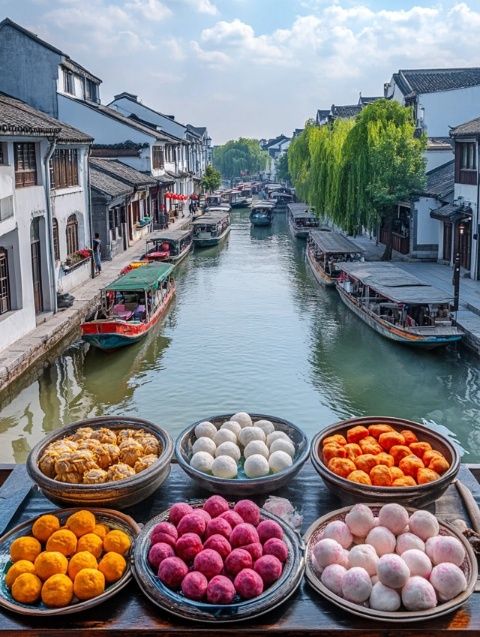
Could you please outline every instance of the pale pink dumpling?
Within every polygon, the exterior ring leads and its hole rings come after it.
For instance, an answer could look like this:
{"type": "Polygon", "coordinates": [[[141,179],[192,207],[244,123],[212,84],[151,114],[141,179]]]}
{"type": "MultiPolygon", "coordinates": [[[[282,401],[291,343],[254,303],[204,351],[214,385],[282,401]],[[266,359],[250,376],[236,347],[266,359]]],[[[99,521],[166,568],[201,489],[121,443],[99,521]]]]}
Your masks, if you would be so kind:
{"type": "Polygon", "coordinates": [[[370,508],[364,504],[355,504],[345,517],[345,522],[353,535],[361,538],[366,537],[369,532],[374,526],[374,516],[370,508]]]}
{"type": "Polygon", "coordinates": [[[162,561],[168,557],[171,557],[175,555],[174,551],[171,545],[161,542],[152,545],[149,551],[148,556],[148,560],[151,565],[156,572],[159,566],[162,561]]]}
{"type": "Polygon", "coordinates": [[[427,554],[418,549],[410,549],[402,553],[401,557],[407,565],[410,571],[410,576],[419,576],[428,579],[432,569],[432,564],[427,554]]]}
{"type": "Polygon", "coordinates": [[[229,510],[229,505],[227,501],[222,497],[218,495],[213,495],[206,500],[203,506],[203,509],[208,512],[211,517],[214,518],[229,510]]]}
{"type": "Polygon", "coordinates": [[[461,542],[457,538],[450,536],[437,536],[438,538],[432,547],[432,561],[434,565],[444,562],[450,562],[458,566],[462,564],[465,558],[465,550],[461,542]]]}
{"type": "Polygon", "coordinates": [[[440,538],[439,534],[438,536],[433,536],[427,539],[425,543],[425,552],[433,562],[434,549],[436,544],[440,538]]]}
{"type": "Polygon", "coordinates": [[[271,538],[264,543],[263,550],[264,554],[269,555],[273,555],[278,558],[282,562],[286,562],[288,558],[288,549],[287,545],[283,541],[276,538],[271,538]]]}
{"type": "Polygon", "coordinates": [[[232,531],[229,540],[233,548],[238,547],[244,546],[252,543],[256,543],[260,541],[259,536],[256,528],[252,525],[247,523],[243,523],[236,526],[232,531]]]}
{"type": "Polygon", "coordinates": [[[203,573],[208,580],[209,580],[216,575],[220,574],[223,569],[223,561],[219,553],[212,549],[204,549],[195,556],[193,565],[195,570],[203,573]]]}
{"type": "Polygon", "coordinates": [[[367,571],[369,575],[375,575],[377,571],[378,556],[375,550],[371,545],[365,544],[361,545],[355,545],[350,551],[348,555],[348,563],[349,567],[362,567],[367,571]]]}
{"type": "Polygon", "coordinates": [[[389,553],[393,553],[395,551],[396,541],[395,535],[388,529],[382,526],[375,526],[368,534],[366,538],[366,543],[371,545],[375,550],[379,556],[389,553]]]}
{"type": "Polygon", "coordinates": [[[168,557],[162,561],[159,567],[158,574],[159,579],[168,587],[172,589],[178,589],[187,573],[188,573],[188,566],[178,557],[168,557]]]}
{"type": "Polygon", "coordinates": [[[233,583],[226,577],[222,575],[218,575],[213,577],[208,584],[206,593],[208,602],[214,604],[230,604],[234,599],[236,592],[233,583]]]}
{"type": "Polygon", "coordinates": [[[187,503],[181,502],[173,505],[170,509],[168,518],[171,523],[177,526],[183,516],[193,511],[193,508],[187,503]]]}
{"type": "Polygon", "coordinates": [[[236,548],[228,555],[225,561],[225,569],[228,574],[232,576],[236,576],[240,571],[246,568],[252,568],[253,564],[253,560],[251,554],[243,548],[236,548]]]}
{"type": "Polygon", "coordinates": [[[417,549],[421,551],[425,551],[425,544],[423,540],[414,534],[409,532],[405,532],[397,536],[397,539],[395,552],[400,555],[407,551],[411,549],[417,549]]]}
{"type": "Polygon", "coordinates": [[[386,586],[395,589],[403,588],[409,578],[410,574],[408,566],[400,556],[394,553],[381,555],[377,565],[377,574],[380,582],[386,586]]]}
{"type": "Polygon", "coordinates": [[[206,528],[206,521],[204,517],[195,512],[192,512],[182,517],[179,523],[177,529],[180,536],[186,533],[194,533],[202,537],[205,532],[206,528]]]}
{"type": "Polygon", "coordinates": [[[409,530],[424,541],[433,536],[439,535],[439,524],[435,516],[429,512],[424,510],[416,510],[411,516],[409,522],[409,530]]]}
{"type": "Polygon", "coordinates": [[[407,610],[412,611],[425,610],[433,608],[437,605],[437,598],[432,584],[427,580],[419,576],[412,576],[407,582],[401,591],[403,604],[407,610]]]}
{"type": "Polygon", "coordinates": [[[366,601],[370,596],[372,588],[370,577],[366,570],[360,567],[353,567],[346,572],[342,580],[342,596],[349,601],[360,604],[366,601]]]}
{"type": "Polygon", "coordinates": [[[320,578],[325,587],[337,595],[342,595],[342,584],[343,578],[347,571],[345,567],[339,564],[331,564],[326,567],[323,571],[320,578]]]}
{"type": "Polygon", "coordinates": [[[228,540],[222,535],[214,534],[207,538],[203,547],[207,549],[212,549],[218,552],[224,560],[225,560],[232,550],[231,546],[228,540]]]}
{"type": "Polygon", "coordinates": [[[377,581],[373,585],[369,601],[370,608],[376,610],[393,612],[398,610],[401,605],[401,598],[399,593],[395,590],[386,586],[381,582],[377,581]]]}
{"type": "Polygon", "coordinates": [[[196,555],[203,550],[203,546],[201,538],[196,533],[186,533],[178,539],[175,547],[176,555],[188,563],[192,562],[196,555]]]}
{"type": "Polygon", "coordinates": [[[249,500],[240,500],[235,504],[234,509],[235,512],[240,515],[244,522],[254,525],[252,526],[257,526],[260,521],[260,509],[253,501],[249,500]]]}
{"type": "Polygon", "coordinates": [[[322,536],[324,538],[328,538],[336,540],[343,548],[347,549],[351,546],[353,539],[352,535],[349,528],[346,523],[339,520],[335,520],[327,524],[323,531],[322,536]]]}
{"type": "Polygon", "coordinates": [[[204,574],[196,571],[192,571],[187,574],[182,581],[181,585],[181,589],[183,593],[187,598],[199,601],[204,598],[207,590],[208,582],[204,574]]]}
{"type": "Polygon", "coordinates": [[[313,548],[313,555],[317,566],[322,568],[335,563],[344,565],[345,556],[343,547],[336,541],[329,538],[325,538],[318,541],[313,548]]]}
{"type": "Polygon", "coordinates": [[[283,569],[282,564],[279,559],[272,555],[264,555],[256,561],[254,565],[254,569],[261,577],[265,586],[268,586],[280,578],[283,569]]]}
{"type": "Polygon", "coordinates": [[[269,538],[275,537],[279,539],[283,539],[283,531],[281,527],[278,523],[273,520],[264,520],[258,525],[257,530],[260,541],[263,545],[269,538]]]}
{"type": "Polygon", "coordinates": [[[382,507],[379,513],[379,525],[388,528],[395,536],[403,532],[409,521],[409,515],[406,509],[402,506],[396,503],[388,503],[382,507]]]}
{"type": "Polygon", "coordinates": [[[262,593],[264,589],[263,580],[257,572],[250,568],[246,568],[239,572],[235,578],[234,583],[235,589],[242,599],[250,599],[256,597],[262,593]]]}
{"type": "Polygon", "coordinates": [[[452,563],[446,562],[435,566],[432,570],[430,577],[430,582],[434,588],[440,601],[447,601],[457,596],[467,588],[467,582],[464,574],[458,566],[452,563]]]}

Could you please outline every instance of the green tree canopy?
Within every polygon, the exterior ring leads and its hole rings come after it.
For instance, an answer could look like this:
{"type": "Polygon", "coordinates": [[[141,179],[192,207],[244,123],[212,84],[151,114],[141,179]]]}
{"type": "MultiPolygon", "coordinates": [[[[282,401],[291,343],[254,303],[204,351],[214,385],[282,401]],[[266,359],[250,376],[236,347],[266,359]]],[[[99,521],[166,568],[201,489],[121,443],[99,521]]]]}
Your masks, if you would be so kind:
{"type": "Polygon", "coordinates": [[[287,182],[290,181],[290,177],[288,167],[288,155],[285,151],[279,158],[276,163],[276,173],[277,179],[283,182],[287,182]]]}
{"type": "Polygon", "coordinates": [[[205,173],[202,179],[201,184],[204,192],[212,192],[216,190],[220,187],[221,183],[221,176],[218,170],[215,169],[211,164],[206,167],[205,173]]]}
{"type": "Polygon", "coordinates": [[[265,170],[268,158],[268,154],[260,148],[259,141],[255,139],[243,138],[236,140],[231,140],[224,144],[213,149],[213,163],[215,167],[225,179],[234,179],[246,175],[251,175],[265,170]]]}

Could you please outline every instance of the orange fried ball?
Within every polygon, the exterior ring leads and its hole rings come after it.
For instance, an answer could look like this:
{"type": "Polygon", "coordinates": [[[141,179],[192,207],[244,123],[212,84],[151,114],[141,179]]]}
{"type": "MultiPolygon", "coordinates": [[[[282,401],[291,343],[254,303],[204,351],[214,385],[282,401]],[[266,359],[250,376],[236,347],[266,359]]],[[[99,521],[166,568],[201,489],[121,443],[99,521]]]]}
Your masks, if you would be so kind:
{"type": "Polygon", "coordinates": [[[428,468],[432,470],[441,475],[448,470],[450,466],[447,460],[443,456],[439,455],[432,458],[428,466],[428,468]]]}
{"type": "Polygon", "coordinates": [[[72,601],[73,595],[73,584],[71,579],[67,576],[63,574],[54,574],[43,585],[41,593],[42,600],[47,607],[63,607],[68,605],[72,601]]]}
{"type": "Polygon", "coordinates": [[[413,454],[405,457],[399,462],[399,468],[403,471],[406,476],[410,476],[415,479],[419,469],[424,467],[422,460],[417,456],[413,454]]]}
{"type": "Polygon", "coordinates": [[[427,442],[414,442],[409,445],[412,453],[416,455],[420,458],[422,458],[424,454],[428,451],[432,449],[431,445],[427,442]]]}
{"type": "Polygon", "coordinates": [[[345,456],[349,459],[353,461],[355,460],[355,458],[363,453],[361,448],[358,444],[354,443],[347,443],[344,447],[345,450],[347,455],[345,456]]]}
{"type": "Polygon", "coordinates": [[[37,601],[40,597],[42,585],[41,580],[36,575],[29,573],[23,573],[17,577],[13,583],[11,591],[13,599],[21,603],[31,604],[37,601]]]}
{"type": "Polygon", "coordinates": [[[422,457],[422,461],[424,462],[425,466],[428,466],[433,457],[438,456],[444,457],[443,456],[439,451],[432,449],[430,449],[425,452],[422,457]]]}
{"type": "Polygon", "coordinates": [[[395,445],[390,448],[390,453],[394,458],[395,464],[399,465],[398,464],[402,458],[412,454],[412,452],[408,446],[404,445],[395,445]]]}
{"type": "Polygon", "coordinates": [[[78,537],[94,531],[96,523],[95,516],[90,511],[82,510],[69,516],[66,522],[66,527],[74,533],[78,537]]]}
{"type": "Polygon", "coordinates": [[[343,458],[347,457],[347,452],[344,447],[336,443],[331,443],[323,446],[323,452],[324,460],[327,464],[331,459],[336,457],[343,458]]]}
{"type": "Polygon", "coordinates": [[[376,455],[382,452],[383,450],[382,448],[374,438],[369,436],[359,441],[359,446],[361,447],[363,454],[369,454],[376,455]]]}
{"type": "Polygon", "coordinates": [[[103,557],[98,565],[98,570],[102,572],[107,583],[113,583],[120,579],[125,571],[126,567],[126,562],[123,556],[114,552],[108,552],[103,557]]]}
{"type": "Polygon", "coordinates": [[[382,433],[386,433],[390,431],[394,431],[394,430],[390,425],[381,423],[376,423],[378,424],[373,424],[368,426],[369,434],[372,436],[377,439],[382,433]]]}
{"type": "Polygon", "coordinates": [[[87,600],[96,597],[104,592],[105,588],[105,578],[102,572],[96,569],[90,568],[86,568],[79,571],[74,579],[73,588],[75,594],[79,600],[87,600]]]}
{"type": "MultiPolygon", "coordinates": [[[[355,463],[346,458],[332,458],[327,465],[330,470],[334,473],[342,477],[347,477],[350,473],[356,469],[355,463]]],[[[105,550],[109,550],[105,545],[104,543],[105,550]]]]}
{"type": "Polygon", "coordinates": [[[348,479],[354,482],[356,482],[362,484],[371,485],[371,480],[369,476],[365,471],[359,470],[355,470],[348,475],[348,479]]]}
{"type": "Polygon", "coordinates": [[[405,441],[404,437],[399,433],[395,431],[390,431],[392,432],[387,432],[380,435],[378,440],[380,444],[384,450],[388,451],[395,445],[404,445],[405,441]]]}
{"type": "Polygon", "coordinates": [[[413,477],[409,476],[404,476],[393,481],[392,486],[397,487],[407,487],[416,486],[416,483],[413,477]]]}
{"type": "Polygon", "coordinates": [[[328,444],[335,443],[340,445],[344,445],[348,442],[347,441],[343,435],[339,434],[334,434],[334,435],[326,437],[322,442],[323,447],[324,446],[328,444]]]}
{"type": "Polygon", "coordinates": [[[93,532],[101,538],[104,539],[106,535],[110,530],[105,524],[96,524],[93,532]]]}
{"type": "Polygon", "coordinates": [[[27,560],[33,563],[41,551],[41,544],[36,538],[28,536],[21,536],[13,541],[10,547],[10,557],[13,563],[19,560],[27,560]]]}
{"type": "Polygon", "coordinates": [[[77,547],[77,551],[83,552],[84,550],[89,552],[98,559],[101,555],[103,551],[103,540],[99,536],[94,533],[89,533],[84,535],[78,539],[77,547]]]}
{"type": "Polygon", "coordinates": [[[391,475],[388,467],[384,465],[377,465],[371,469],[370,474],[370,478],[373,485],[380,486],[391,486],[392,481],[391,475]]]}
{"type": "Polygon", "coordinates": [[[96,569],[98,566],[97,560],[94,555],[87,551],[80,551],[75,554],[70,560],[68,564],[68,575],[73,581],[75,578],[78,572],[85,568],[96,569]]]}
{"type": "Polygon", "coordinates": [[[55,515],[47,514],[39,517],[34,523],[32,527],[32,535],[41,542],[46,542],[52,533],[56,531],[60,528],[60,521],[55,515]]]}
{"type": "Polygon", "coordinates": [[[393,480],[394,480],[405,477],[403,471],[399,468],[395,466],[391,466],[389,470],[393,480]]]}
{"type": "MultiPolygon", "coordinates": [[[[104,551],[108,552],[112,551],[120,554],[121,555],[125,555],[128,551],[131,545],[131,541],[128,535],[124,532],[120,530],[111,530],[106,536],[103,542],[104,551]]],[[[345,460],[337,459],[342,461],[345,462],[345,460]]],[[[332,459],[332,460],[338,460],[336,459],[332,459]]]]}
{"type": "Polygon", "coordinates": [[[35,569],[35,573],[43,582],[55,574],[63,574],[67,573],[68,563],[67,557],[58,551],[43,551],[36,559],[34,563],[35,569]]]}
{"type": "Polygon", "coordinates": [[[355,459],[355,464],[356,468],[363,471],[368,474],[369,474],[371,470],[377,463],[375,455],[371,454],[362,454],[355,459]]]}
{"type": "Polygon", "coordinates": [[[376,453],[375,458],[378,466],[379,465],[384,465],[388,467],[393,467],[395,463],[394,458],[392,455],[385,452],[381,452],[377,454],[376,453]]]}
{"type": "Polygon", "coordinates": [[[77,537],[70,529],[60,529],[52,534],[47,541],[46,546],[46,551],[58,551],[67,557],[74,554],[76,552],[77,542],[77,537]]]}
{"type": "Polygon", "coordinates": [[[436,472],[431,469],[427,468],[420,468],[417,473],[417,480],[418,484],[423,484],[431,482],[439,479],[440,475],[436,472]]]}
{"type": "Polygon", "coordinates": [[[368,436],[369,432],[367,428],[359,425],[349,429],[347,432],[347,441],[350,443],[359,443],[360,440],[368,436]]]}
{"type": "Polygon", "coordinates": [[[5,582],[8,587],[11,588],[16,578],[20,575],[24,573],[28,573],[33,574],[35,569],[33,563],[27,560],[17,560],[8,570],[5,578],[5,582]]]}
{"type": "Polygon", "coordinates": [[[401,430],[400,432],[404,437],[406,446],[407,445],[409,445],[413,443],[418,441],[418,439],[415,433],[410,430],[406,429],[405,430],[401,430]]]}

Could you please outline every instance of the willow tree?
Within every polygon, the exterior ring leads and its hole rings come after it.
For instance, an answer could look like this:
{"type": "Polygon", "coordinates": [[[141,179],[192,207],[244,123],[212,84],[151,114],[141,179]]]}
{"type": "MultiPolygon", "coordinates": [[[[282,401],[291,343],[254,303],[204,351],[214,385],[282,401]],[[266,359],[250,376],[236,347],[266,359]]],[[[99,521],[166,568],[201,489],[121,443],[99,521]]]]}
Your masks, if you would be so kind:
{"type": "Polygon", "coordinates": [[[237,140],[231,140],[224,144],[213,149],[213,165],[222,175],[225,179],[234,179],[243,175],[250,174],[255,174],[262,171],[266,168],[268,157],[268,153],[262,150],[257,139],[240,138],[237,140]]]}
{"type": "Polygon", "coordinates": [[[310,197],[311,179],[312,177],[310,169],[311,160],[310,149],[310,137],[315,134],[315,127],[312,121],[308,121],[302,133],[293,139],[288,148],[288,170],[290,175],[298,197],[304,201],[309,202],[310,197]]]}

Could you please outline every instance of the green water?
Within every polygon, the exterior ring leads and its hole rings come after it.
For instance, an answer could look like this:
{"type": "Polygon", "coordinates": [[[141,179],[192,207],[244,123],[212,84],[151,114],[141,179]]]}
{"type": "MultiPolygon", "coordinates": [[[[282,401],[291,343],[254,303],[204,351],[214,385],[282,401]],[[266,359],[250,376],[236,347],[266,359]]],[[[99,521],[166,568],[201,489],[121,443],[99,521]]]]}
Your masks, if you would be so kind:
{"type": "Polygon", "coordinates": [[[78,419],[107,414],[122,414],[147,418],[167,428],[174,437],[191,422],[216,414],[244,410],[280,416],[299,424],[310,436],[333,421],[353,415],[391,415],[427,421],[432,427],[451,432],[466,450],[465,461],[480,462],[480,364],[463,350],[415,351],[393,344],[376,334],[343,306],[335,291],[318,286],[304,261],[304,243],[291,237],[283,214],[275,217],[272,228],[250,228],[247,211],[234,212],[231,235],[222,246],[193,253],[177,270],[177,298],[166,320],[143,342],[112,354],[101,353],[77,341],[32,383],[19,391],[0,413],[0,462],[23,462],[32,446],[49,431],[78,419]]]}

